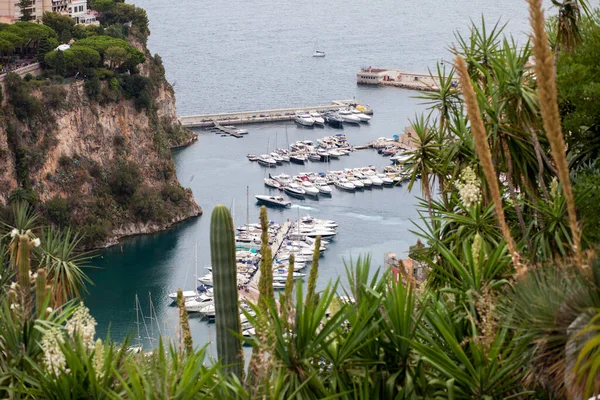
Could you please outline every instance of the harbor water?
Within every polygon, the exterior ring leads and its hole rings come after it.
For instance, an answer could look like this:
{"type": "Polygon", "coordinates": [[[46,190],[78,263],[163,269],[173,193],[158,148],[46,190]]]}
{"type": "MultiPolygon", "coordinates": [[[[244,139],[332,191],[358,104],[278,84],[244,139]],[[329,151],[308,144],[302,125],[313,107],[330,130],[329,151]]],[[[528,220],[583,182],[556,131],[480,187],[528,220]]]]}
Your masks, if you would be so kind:
{"type": "MultiPolygon", "coordinates": [[[[159,0],[135,0],[136,5],[147,9],[152,33],[149,48],[162,56],[168,79],[174,84],[179,115],[326,104],[333,99],[355,99],[372,107],[375,112],[371,123],[345,127],[343,131],[352,145],[362,145],[379,137],[401,134],[411,118],[427,108],[415,97],[418,93],[390,87],[356,86],[355,74],[362,66],[385,67],[424,71],[440,60],[452,58],[446,48],[454,42],[453,32],[460,28],[464,33],[470,19],[477,20],[485,13],[490,28],[499,17],[508,22],[507,31],[522,39],[527,29],[526,3],[520,0],[495,1],[485,0],[440,3],[433,0],[404,5],[388,0],[375,3],[328,2],[325,10],[323,3],[309,2],[300,7],[296,3],[267,0],[249,4],[241,1],[200,3],[190,0],[182,0],[175,5],[159,0]],[[319,49],[328,55],[323,58],[310,57],[317,41],[319,49]]],[[[168,305],[166,295],[178,288],[191,290],[194,286],[194,247],[198,249],[198,274],[202,275],[210,262],[209,239],[210,214],[215,205],[224,204],[233,209],[236,225],[257,221],[259,210],[253,195],[270,193],[262,180],[269,172],[293,174],[303,171],[324,171],[372,165],[381,168],[390,162],[373,150],[362,150],[328,163],[310,163],[305,166],[285,165],[269,170],[247,160],[246,153],[260,154],[298,140],[313,140],[340,132],[330,128],[300,128],[292,122],[248,125],[249,134],[239,140],[198,129],[199,141],[188,147],[174,151],[178,177],[183,186],[191,188],[204,213],[202,217],[182,223],[165,232],[123,240],[121,244],[100,252],[89,274],[95,285],[90,288],[86,303],[98,322],[97,333],[119,340],[134,331],[136,319],[135,296],[139,296],[143,315],[140,336],[156,338],[158,329],[173,337],[177,321],[177,309],[168,305]],[[150,294],[155,308],[153,320],[148,319],[150,294]],[[246,201],[247,186],[251,200],[246,201]]],[[[269,219],[279,222],[308,214],[339,222],[338,234],[321,259],[318,284],[321,288],[333,279],[345,280],[344,263],[370,253],[374,265],[381,265],[386,251],[403,255],[416,240],[413,221],[418,222],[419,183],[409,194],[406,186],[347,193],[335,189],[331,198],[320,197],[318,201],[289,199],[295,204],[291,209],[269,209],[269,219]]],[[[214,325],[192,317],[190,323],[195,344],[200,345],[214,339],[214,325]]]]}

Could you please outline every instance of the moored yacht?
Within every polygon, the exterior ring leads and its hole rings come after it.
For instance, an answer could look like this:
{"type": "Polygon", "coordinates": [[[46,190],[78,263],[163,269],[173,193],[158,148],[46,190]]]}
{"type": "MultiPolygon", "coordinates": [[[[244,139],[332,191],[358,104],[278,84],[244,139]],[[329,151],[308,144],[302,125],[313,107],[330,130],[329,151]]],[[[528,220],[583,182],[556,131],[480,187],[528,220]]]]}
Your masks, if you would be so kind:
{"type": "Polygon", "coordinates": [[[292,183],[284,188],[284,190],[288,195],[302,199],[304,199],[304,196],[306,192],[298,185],[294,183],[292,183]]]}
{"type": "Polygon", "coordinates": [[[277,189],[281,189],[282,187],[282,185],[277,181],[269,177],[270,178],[264,178],[264,182],[266,186],[272,188],[277,189]]]}
{"type": "Polygon", "coordinates": [[[340,189],[343,190],[347,191],[354,192],[356,188],[353,184],[346,179],[344,178],[340,178],[334,182],[334,185],[340,189]]]}
{"type": "Polygon", "coordinates": [[[311,182],[307,181],[303,181],[301,184],[302,188],[305,192],[305,194],[310,196],[317,197],[318,197],[319,192],[320,192],[318,188],[314,186],[311,182]]]}
{"type": "Polygon", "coordinates": [[[278,207],[291,207],[292,203],[286,200],[281,196],[256,195],[255,194],[255,198],[260,202],[270,205],[278,207]]]}
{"type": "Polygon", "coordinates": [[[315,124],[315,120],[309,115],[311,114],[301,113],[297,113],[295,118],[295,122],[301,125],[306,126],[312,126],[315,124]]]}
{"type": "Polygon", "coordinates": [[[369,122],[371,119],[371,117],[365,114],[358,110],[354,109],[351,112],[356,116],[358,117],[361,122],[369,122]]]}
{"type": "Polygon", "coordinates": [[[289,159],[290,157],[290,162],[296,164],[304,165],[307,160],[308,160],[306,156],[304,154],[296,153],[292,153],[294,154],[290,154],[289,159]]]}
{"type": "Polygon", "coordinates": [[[314,124],[323,126],[325,122],[323,117],[317,112],[310,112],[310,117],[314,120],[314,124]]]}
{"type": "Polygon", "coordinates": [[[360,124],[360,118],[355,115],[350,111],[346,109],[342,109],[338,111],[338,113],[341,119],[345,122],[356,124],[360,124]]]}
{"type": "Polygon", "coordinates": [[[265,154],[259,156],[257,160],[259,164],[268,167],[276,167],[277,163],[278,162],[269,155],[265,154]]]}
{"type": "Polygon", "coordinates": [[[319,180],[321,181],[315,181],[314,186],[318,189],[321,194],[323,194],[331,196],[332,194],[332,190],[329,186],[324,180],[319,180]]]}
{"type": "Polygon", "coordinates": [[[329,112],[324,115],[324,119],[326,123],[332,127],[337,128],[343,128],[343,119],[337,114],[333,112],[329,112]]]}

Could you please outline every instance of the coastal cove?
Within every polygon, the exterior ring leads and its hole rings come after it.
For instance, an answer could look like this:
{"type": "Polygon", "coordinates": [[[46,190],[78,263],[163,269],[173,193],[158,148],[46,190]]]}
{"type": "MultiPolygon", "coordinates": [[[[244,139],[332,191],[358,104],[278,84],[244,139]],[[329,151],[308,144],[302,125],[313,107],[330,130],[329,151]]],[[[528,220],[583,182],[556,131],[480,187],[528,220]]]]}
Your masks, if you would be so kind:
{"type": "MultiPolygon", "coordinates": [[[[288,5],[270,2],[250,8],[239,1],[226,5],[211,3],[202,11],[207,17],[200,25],[192,13],[182,13],[166,3],[155,0],[137,0],[135,4],[146,9],[150,19],[150,50],[162,56],[167,77],[175,88],[179,115],[322,104],[337,98],[353,98],[372,107],[375,113],[371,124],[345,128],[344,132],[352,145],[361,145],[379,137],[401,134],[411,118],[426,108],[414,93],[403,89],[356,86],[355,74],[361,67],[368,65],[424,71],[449,54],[447,49],[455,29],[466,29],[470,18],[477,21],[483,12],[491,25],[499,17],[508,22],[507,31],[521,38],[527,23],[521,0],[505,4],[487,1],[452,3],[441,9],[436,3],[400,8],[391,2],[375,5],[374,17],[360,12],[360,6],[336,1],[330,5],[337,13],[335,19],[315,3],[306,7],[313,18],[299,18],[288,5]],[[310,54],[316,36],[328,55],[322,59],[313,59],[310,54]],[[435,14],[426,20],[422,18],[424,8],[435,14]],[[288,15],[284,21],[274,15],[288,15]]],[[[142,310],[148,315],[148,294],[151,293],[159,326],[167,329],[162,334],[173,335],[177,320],[177,310],[169,306],[165,295],[180,287],[191,290],[194,282],[194,248],[197,243],[199,276],[210,262],[208,231],[210,213],[216,204],[233,205],[236,226],[246,222],[246,186],[250,191],[249,220],[256,223],[259,209],[253,200],[254,195],[268,192],[263,183],[265,169],[245,159],[247,153],[261,154],[275,145],[285,147],[286,141],[311,140],[338,132],[328,128],[300,129],[293,122],[249,125],[250,134],[242,139],[226,138],[198,129],[198,141],[187,147],[173,151],[179,182],[192,191],[205,216],[181,223],[164,232],[125,239],[117,246],[101,251],[89,275],[96,285],[91,287],[85,302],[98,322],[98,334],[109,332],[117,341],[135,330],[135,294],[139,296],[142,310]]],[[[416,206],[421,195],[417,184],[410,194],[405,185],[400,188],[374,190],[351,194],[335,191],[331,199],[292,201],[299,206],[286,210],[269,210],[270,219],[279,222],[309,213],[317,217],[336,220],[340,226],[338,235],[321,261],[318,287],[345,275],[344,261],[371,253],[374,266],[382,265],[384,252],[394,252],[403,256],[416,239],[411,232],[418,217],[416,206]]],[[[337,162],[277,167],[276,173],[297,173],[304,170],[317,171],[372,165],[379,167],[389,165],[389,160],[371,150],[362,150],[337,162]]],[[[192,317],[191,328],[195,345],[211,340],[213,326],[192,317]]],[[[196,3],[185,1],[175,8],[191,7],[196,3]]]]}

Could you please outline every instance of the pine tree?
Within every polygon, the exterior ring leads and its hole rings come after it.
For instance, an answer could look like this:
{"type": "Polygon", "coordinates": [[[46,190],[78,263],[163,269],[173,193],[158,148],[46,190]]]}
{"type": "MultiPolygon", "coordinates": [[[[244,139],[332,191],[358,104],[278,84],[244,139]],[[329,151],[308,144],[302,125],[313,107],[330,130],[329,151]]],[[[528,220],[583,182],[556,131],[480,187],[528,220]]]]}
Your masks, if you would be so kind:
{"type": "Polygon", "coordinates": [[[18,5],[20,9],[21,13],[20,21],[30,21],[34,19],[32,15],[32,9],[31,7],[33,3],[33,0],[19,0],[18,5]]]}

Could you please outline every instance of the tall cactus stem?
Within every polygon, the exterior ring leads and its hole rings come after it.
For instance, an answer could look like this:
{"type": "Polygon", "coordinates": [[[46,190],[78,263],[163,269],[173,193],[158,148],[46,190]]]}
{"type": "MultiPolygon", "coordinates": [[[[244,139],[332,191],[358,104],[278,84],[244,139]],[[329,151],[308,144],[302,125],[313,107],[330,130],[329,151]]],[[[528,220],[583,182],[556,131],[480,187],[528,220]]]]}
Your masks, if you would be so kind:
{"type": "Polygon", "coordinates": [[[227,371],[236,375],[239,380],[243,379],[243,356],[240,339],[233,334],[241,334],[241,327],[238,302],[237,275],[234,228],[232,218],[227,207],[223,205],[217,205],[213,211],[211,217],[210,238],[214,285],[214,297],[216,317],[217,350],[218,356],[227,371]]]}
{"type": "Polygon", "coordinates": [[[189,324],[189,317],[187,311],[185,307],[185,302],[182,290],[178,288],[177,295],[177,302],[179,310],[179,314],[181,331],[181,336],[180,351],[184,351],[189,356],[193,354],[193,343],[190,329],[189,324]]]}
{"type": "Polygon", "coordinates": [[[23,234],[18,236],[18,248],[16,252],[16,260],[15,260],[18,270],[18,277],[21,306],[23,310],[23,316],[28,319],[31,315],[32,302],[31,302],[30,257],[31,240],[27,234],[23,234]]]}

